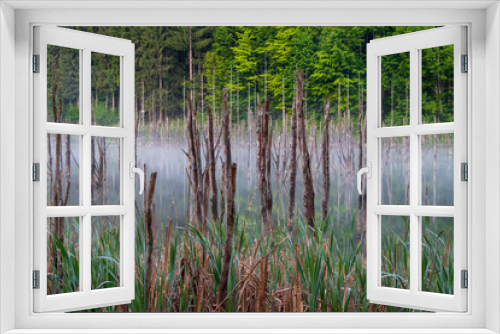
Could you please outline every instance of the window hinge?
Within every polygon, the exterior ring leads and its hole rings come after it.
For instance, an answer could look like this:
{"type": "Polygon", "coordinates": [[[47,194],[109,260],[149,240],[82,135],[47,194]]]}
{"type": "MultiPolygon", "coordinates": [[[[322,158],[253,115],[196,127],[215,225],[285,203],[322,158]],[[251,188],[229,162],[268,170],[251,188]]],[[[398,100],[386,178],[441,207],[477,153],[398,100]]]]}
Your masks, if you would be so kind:
{"type": "Polygon", "coordinates": [[[38,270],[34,270],[33,273],[33,286],[32,284],[33,289],[40,289],[40,271],[38,270]]]}
{"type": "Polygon", "coordinates": [[[461,163],[461,181],[468,181],[468,164],[466,163],[461,163]]]}
{"type": "Polygon", "coordinates": [[[461,288],[463,289],[467,289],[468,287],[468,271],[466,270],[462,270],[461,273],[461,288]]]}
{"type": "Polygon", "coordinates": [[[461,73],[468,73],[468,55],[464,54],[462,54],[461,57],[461,73]]]}
{"type": "Polygon", "coordinates": [[[34,163],[33,165],[32,176],[32,180],[36,182],[39,182],[40,180],[40,164],[38,163],[34,163]]]}
{"type": "Polygon", "coordinates": [[[40,55],[38,54],[34,54],[33,57],[33,73],[40,73],[40,55]]]}

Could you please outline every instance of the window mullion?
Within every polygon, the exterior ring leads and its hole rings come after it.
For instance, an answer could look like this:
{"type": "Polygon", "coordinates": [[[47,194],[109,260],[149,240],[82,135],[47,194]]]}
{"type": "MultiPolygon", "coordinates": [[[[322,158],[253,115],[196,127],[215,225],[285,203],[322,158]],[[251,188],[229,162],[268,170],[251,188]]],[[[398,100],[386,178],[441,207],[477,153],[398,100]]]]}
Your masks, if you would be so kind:
{"type": "MultiPolygon", "coordinates": [[[[89,210],[84,216],[80,225],[81,245],[80,249],[81,267],[80,274],[82,281],[83,293],[90,293],[91,288],[91,216],[89,210]]],[[[89,129],[91,125],[91,105],[92,101],[91,94],[91,50],[87,48],[83,50],[83,61],[82,71],[83,81],[81,94],[82,104],[82,124],[89,129]]],[[[91,146],[91,133],[89,131],[83,135],[82,164],[81,162],[82,178],[82,198],[83,206],[90,209],[91,203],[91,161],[92,157],[91,146]]]]}
{"type": "MultiPolygon", "coordinates": [[[[420,270],[419,259],[419,242],[420,238],[419,223],[419,218],[411,209],[410,220],[410,290],[412,294],[417,293],[419,285],[415,283],[419,281],[420,270]]],[[[419,94],[419,58],[417,49],[410,50],[410,127],[413,128],[418,125],[420,101],[419,94]]],[[[409,196],[410,208],[418,203],[419,185],[418,170],[419,166],[418,135],[412,131],[410,134],[410,192],[409,196]]]]}

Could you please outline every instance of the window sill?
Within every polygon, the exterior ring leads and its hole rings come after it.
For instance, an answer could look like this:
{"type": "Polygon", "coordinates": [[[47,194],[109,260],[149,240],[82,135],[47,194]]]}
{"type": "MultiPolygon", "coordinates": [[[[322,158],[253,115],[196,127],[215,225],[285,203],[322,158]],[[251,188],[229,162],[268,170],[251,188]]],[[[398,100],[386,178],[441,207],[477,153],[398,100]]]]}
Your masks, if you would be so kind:
{"type": "Polygon", "coordinates": [[[477,329],[309,329],[242,329],[238,330],[234,329],[209,329],[205,330],[199,329],[131,329],[127,330],[119,329],[114,330],[84,329],[61,329],[53,330],[47,329],[41,330],[34,329],[10,330],[4,334],[95,334],[231,334],[235,333],[248,334],[341,334],[377,334],[381,333],[388,334],[421,334],[479,334],[496,333],[487,329],[475,328],[477,329]]]}

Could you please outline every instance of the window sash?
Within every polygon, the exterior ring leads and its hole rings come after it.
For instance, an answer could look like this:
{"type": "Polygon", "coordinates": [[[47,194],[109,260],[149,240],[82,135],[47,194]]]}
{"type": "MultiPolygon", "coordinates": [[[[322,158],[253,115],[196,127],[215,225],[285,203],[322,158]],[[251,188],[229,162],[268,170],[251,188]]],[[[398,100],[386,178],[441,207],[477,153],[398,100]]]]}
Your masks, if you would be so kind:
{"type": "Polygon", "coordinates": [[[467,183],[460,181],[460,162],[467,162],[466,121],[467,92],[466,88],[467,76],[460,72],[461,54],[467,54],[465,39],[467,28],[455,26],[430,30],[375,40],[370,42],[367,47],[367,85],[368,89],[367,114],[367,161],[372,164],[372,177],[367,180],[367,297],[371,302],[396,306],[429,310],[466,312],[467,308],[467,289],[461,289],[460,270],[467,270],[467,183]],[[454,217],[454,295],[449,295],[420,291],[421,281],[421,216],[454,217]],[[420,124],[421,106],[421,50],[445,45],[454,45],[454,123],[420,124]],[[454,133],[454,206],[446,207],[420,205],[421,191],[421,180],[420,135],[454,133]],[[410,290],[405,290],[380,286],[381,278],[381,215],[406,215],[410,217],[410,290]],[[381,57],[386,55],[410,52],[410,125],[387,128],[381,128],[381,57]],[[381,205],[381,138],[408,136],[410,140],[410,180],[409,205],[381,205]]]}
{"type": "Polygon", "coordinates": [[[135,128],[134,113],[134,45],[129,41],[66,29],[40,26],[35,28],[34,45],[34,53],[40,55],[40,73],[34,75],[34,133],[34,161],[40,163],[40,182],[34,183],[34,270],[40,270],[40,289],[34,289],[34,312],[70,311],[98,307],[107,305],[128,303],[134,298],[135,278],[135,257],[134,250],[135,228],[134,202],[135,194],[135,180],[129,177],[128,165],[135,160],[134,145],[135,128]],[[68,124],[47,122],[47,44],[79,50],[80,68],[79,94],[80,102],[80,124],[68,124]],[[70,293],[47,295],[47,221],[48,217],[79,217],[79,291],[70,293]],[[80,206],[47,206],[47,157],[46,136],[53,133],[60,134],[77,135],[80,139],[80,206]],[[120,125],[116,128],[91,125],[91,52],[110,54],[120,57],[120,125]],[[95,290],[91,289],[92,216],[103,216],[106,215],[120,215],[120,287],[95,290]],[[92,136],[119,138],[122,143],[120,147],[120,205],[91,205],[91,140],[92,136]]]}

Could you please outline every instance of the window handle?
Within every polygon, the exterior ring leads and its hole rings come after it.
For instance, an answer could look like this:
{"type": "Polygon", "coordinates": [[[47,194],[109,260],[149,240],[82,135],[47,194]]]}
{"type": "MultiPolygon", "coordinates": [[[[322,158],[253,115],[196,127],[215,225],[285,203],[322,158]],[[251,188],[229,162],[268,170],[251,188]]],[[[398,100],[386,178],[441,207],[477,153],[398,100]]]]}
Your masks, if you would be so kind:
{"type": "Polygon", "coordinates": [[[143,194],[144,186],[144,173],[142,169],[135,167],[134,166],[134,162],[131,161],[129,164],[129,176],[132,180],[133,179],[135,175],[133,174],[138,174],[139,176],[140,185],[139,194],[141,195],[143,194]]]}
{"type": "Polygon", "coordinates": [[[362,195],[361,182],[361,176],[366,173],[368,178],[371,178],[371,162],[367,162],[368,166],[366,167],[361,168],[357,173],[357,186],[358,192],[361,196],[362,195]]]}

